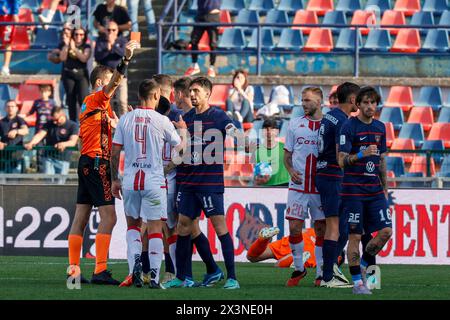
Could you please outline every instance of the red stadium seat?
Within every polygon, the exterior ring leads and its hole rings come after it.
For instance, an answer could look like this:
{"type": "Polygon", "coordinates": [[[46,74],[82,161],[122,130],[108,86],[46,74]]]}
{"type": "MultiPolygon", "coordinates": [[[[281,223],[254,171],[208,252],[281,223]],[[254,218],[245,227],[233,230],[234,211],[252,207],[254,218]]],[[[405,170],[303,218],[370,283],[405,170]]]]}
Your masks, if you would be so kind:
{"type": "Polygon", "coordinates": [[[248,123],[243,123],[243,127],[244,131],[246,131],[252,128],[253,128],[253,123],[247,122],[248,123]]]}
{"type": "MultiPolygon", "coordinates": [[[[390,178],[395,178],[395,174],[394,171],[389,170],[388,172],[387,170],[387,177],[390,178]]],[[[397,187],[397,183],[394,181],[390,182],[388,182],[388,187],[391,188],[395,188],[397,187]]]]}
{"type": "MultiPolygon", "coordinates": [[[[375,14],[373,11],[355,10],[353,16],[351,23],[351,25],[374,25],[377,23],[375,14]]],[[[368,28],[359,28],[360,31],[362,35],[368,35],[370,29],[368,28]]]]}
{"type": "MultiPolygon", "coordinates": [[[[293,24],[319,24],[319,20],[316,12],[314,11],[302,10],[298,10],[295,15],[293,22],[293,24]]],[[[314,28],[308,27],[301,27],[295,26],[291,28],[294,29],[299,29],[303,32],[302,33],[307,35],[311,33],[311,30],[315,29],[314,28]]]]}
{"type": "Polygon", "coordinates": [[[413,95],[411,87],[407,86],[392,86],[389,93],[388,97],[383,106],[392,107],[401,107],[403,111],[407,112],[414,106],[413,99],[413,95]]]}
{"type": "MultiPolygon", "coordinates": [[[[43,0],[40,8],[41,10],[45,9],[49,9],[51,4],[52,0],[43,0]]],[[[67,9],[67,5],[65,0],[63,3],[64,4],[59,4],[57,8],[57,10],[62,11],[60,12],[65,13],[67,9]]]]}
{"type": "MultiPolygon", "coordinates": [[[[415,156],[410,167],[409,172],[422,172],[425,177],[427,176],[427,161],[426,156],[415,156]]],[[[431,176],[435,176],[436,172],[435,163],[433,158],[430,158],[430,166],[431,176]]]]}
{"type": "Polygon", "coordinates": [[[394,10],[403,12],[406,16],[411,16],[415,13],[420,11],[421,7],[420,0],[397,0],[395,3],[394,10]]]}
{"type": "Polygon", "coordinates": [[[27,27],[25,26],[16,26],[15,28],[13,41],[12,44],[12,50],[23,51],[27,51],[30,47],[30,40],[28,36],[27,27]]]}
{"type": "Polygon", "coordinates": [[[26,79],[24,82],[24,84],[31,85],[42,85],[47,84],[53,86],[51,87],[55,87],[57,83],[56,79],[26,79]]]}
{"type": "MultiPolygon", "coordinates": [[[[19,114],[27,115],[32,108],[34,101],[30,100],[27,100],[22,102],[22,105],[20,109],[19,114]]],[[[32,127],[34,127],[36,122],[37,115],[35,112],[34,114],[30,116],[26,116],[25,119],[27,126],[32,127]]]]}
{"type": "Polygon", "coordinates": [[[219,85],[215,85],[214,84],[209,102],[210,106],[218,106],[223,109],[225,109],[226,100],[228,97],[228,92],[230,87],[229,85],[217,84],[219,85]]]}
{"type": "MultiPolygon", "coordinates": [[[[230,12],[227,10],[221,10],[220,17],[220,22],[223,23],[230,23],[232,22],[230,12]]],[[[228,26],[221,26],[217,29],[219,29],[219,34],[223,34],[223,33],[226,28],[231,28],[228,26]]]]}
{"type": "Polygon", "coordinates": [[[307,5],[306,10],[310,11],[314,11],[316,12],[318,16],[323,16],[329,11],[333,11],[334,9],[334,1],[332,0],[310,0],[307,5]]]}
{"type": "Polygon", "coordinates": [[[316,29],[314,28],[311,32],[305,45],[302,51],[313,52],[330,52],[333,48],[333,41],[332,34],[330,29],[316,29]]]}
{"type": "Polygon", "coordinates": [[[450,123],[434,123],[429,133],[427,140],[443,140],[444,144],[446,148],[450,148],[450,123]]]}
{"type": "Polygon", "coordinates": [[[20,84],[18,94],[16,98],[16,102],[21,105],[23,101],[33,101],[41,97],[40,93],[39,88],[37,85],[20,84]]]}
{"type": "Polygon", "coordinates": [[[394,130],[393,125],[391,122],[387,122],[386,124],[385,122],[386,132],[386,141],[387,147],[391,147],[392,144],[394,139],[395,139],[395,134],[394,130]]]}
{"type": "Polygon", "coordinates": [[[432,107],[413,107],[410,114],[408,119],[408,123],[422,123],[422,128],[423,126],[424,131],[429,131],[431,128],[434,122],[434,118],[433,114],[432,107]]]}
{"type": "MultiPolygon", "coordinates": [[[[413,139],[408,139],[396,138],[393,142],[391,148],[393,150],[415,150],[415,146],[414,141],[413,139]]],[[[413,162],[414,154],[402,153],[389,153],[389,156],[394,157],[403,157],[405,163],[409,163],[413,162]]]]}
{"type": "MultiPolygon", "coordinates": [[[[30,23],[35,22],[33,14],[31,9],[27,8],[20,8],[19,11],[19,22],[28,22],[30,23]]],[[[30,29],[33,30],[35,29],[35,26],[28,26],[26,27],[30,29]]]]}
{"type": "MultiPolygon", "coordinates": [[[[203,51],[210,51],[209,41],[209,37],[207,32],[204,32],[199,42],[198,46],[198,50],[203,51]]],[[[187,48],[187,50],[192,50],[192,46],[190,43],[187,48]]]]}
{"type": "Polygon", "coordinates": [[[421,42],[420,37],[419,30],[415,29],[401,29],[398,33],[395,41],[393,45],[390,50],[392,52],[402,52],[413,53],[418,52],[421,47],[421,42]]]}
{"type": "MultiPolygon", "coordinates": [[[[392,25],[405,25],[406,21],[404,13],[400,11],[388,10],[386,10],[383,15],[380,24],[383,27],[383,26],[392,25]]],[[[397,35],[400,29],[396,28],[383,28],[388,30],[389,30],[390,34],[397,35]]]]}

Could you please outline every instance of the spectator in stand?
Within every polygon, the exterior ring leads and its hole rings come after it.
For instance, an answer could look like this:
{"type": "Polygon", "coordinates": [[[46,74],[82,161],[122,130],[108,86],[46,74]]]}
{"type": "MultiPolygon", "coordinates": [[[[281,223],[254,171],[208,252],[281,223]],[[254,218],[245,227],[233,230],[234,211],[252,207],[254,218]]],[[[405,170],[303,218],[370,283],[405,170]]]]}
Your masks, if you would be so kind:
{"type": "Polygon", "coordinates": [[[289,90],[284,85],[280,85],[273,88],[271,94],[269,103],[265,105],[257,111],[256,116],[258,118],[264,118],[273,116],[281,114],[281,110],[279,106],[286,105],[290,105],[290,97],[289,90]]]}
{"type": "Polygon", "coordinates": [[[226,101],[226,108],[229,113],[230,118],[237,120],[241,123],[250,123],[254,121],[253,112],[253,108],[254,90],[253,86],[249,85],[248,80],[248,74],[245,70],[239,69],[234,73],[232,83],[232,87],[229,91],[228,99],[226,101]]]}
{"type": "MultiPolygon", "coordinates": [[[[14,100],[7,100],[5,106],[6,116],[0,120],[0,150],[4,150],[8,146],[23,146],[23,137],[29,133],[25,120],[18,116],[19,108],[14,100]]],[[[0,172],[7,173],[22,173],[23,162],[22,151],[5,151],[0,155],[0,172]]]]}
{"type": "Polygon", "coordinates": [[[45,146],[52,146],[57,150],[46,150],[43,155],[42,163],[44,164],[40,171],[47,174],[67,174],[69,170],[71,153],[65,148],[77,146],[79,131],[77,124],[74,121],[68,120],[63,108],[59,107],[55,107],[52,111],[52,121],[47,122],[33,137],[31,141],[24,145],[25,149],[30,150],[41,142],[45,138],[45,146]]]}
{"type": "Polygon", "coordinates": [[[87,63],[91,55],[91,47],[87,42],[87,36],[86,31],[82,28],[75,28],[72,32],[72,36],[70,40],[61,44],[60,50],[60,59],[63,63],[63,70],[61,78],[63,82],[66,95],[66,104],[69,109],[69,116],[72,121],[78,121],[78,110],[77,103],[81,106],[85,97],[89,94],[89,83],[87,63]]]}
{"type": "Polygon", "coordinates": [[[47,122],[51,121],[52,115],[52,111],[55,106],[55,101],[51,98],[53,89],[51,85],[47,84],[39,85],[39,89],[41,94],[41,98],[34,101],[32,108],[26,116],[34,115],[32,114],[37,113],[35,128],[35,132],[39,132],[43,128],[47,122]]]}
{"type": "MultiPolygon", "coordinates": [[[[152,6],[152,0],[143,0],[144,4],[144,10],[147,22],[147,26],[148,36],[149,40],[156,40],[157,38],[155,19],[155,15],[152,6]]],[[[132,24],[132,32],[139,32],[138,21],[138,9],[140,0],[127,0],[127,6],[129,11],[132,24]]]]}
{"type": "Polygon", "coordinates": [[[339,102],[338,100],[337,91],[334,91],[330,93],[329,98],[329,103],[330,107],[333,107],[338,106],[339,102]]]}
{"type": "MultiPolygon", "coordinates": [[[[106,34],[99,37],[96,44],[95,51],[95,60],[98,64],[110,67],[111,69],[115,69],[122,59],[125,53],[125,47],[128,40],[118,34],[119,29],[117,23],[113,21],[109,21],[107,25],[106,34]]],[[[119,117],[126,113],[128,108],[128,91],[127,78],[124,78],[120,84],[114,97],[118,97],[119,103],[115,98],[113,101],[113,106],[114,110],[119,117]]]]}
{"type": "MultiPolygon", "coordinates": [[[[203,23],[220,23],[220,10],[221,0],[198,0],[198,11],[194,22],[203,23]]],[[[198,45],[202,36],[205,31],[208,32],[210,49],[213,51],[217,48],[218,36],[218,27],[204,26],[194,26],[191,36],[191,40],[192,50],[198,50],[198,45]]],[[[194,53],[192,55],[192,64],[185,73],[186,76],[192,76],[200,73],[201,71],[198,62],[198,54],[194,53]]],[[[208,77],[215,77],[216,73],[214,67],[216,56],[215,52],[210,52],[210,66],[207,73],[208,77]]]]}
{"type": "MultiPolygon", "coordinates": [[[[14,25],[6,25],[0,26],[0,39],[1,45],[0,49],[5,49],[4,58],[4,63],[1,69],[0,75],[4,76],[10,76],[10,70],[9,68],[12,57],[12,53],[11,48],[14,41],[15,29],[14,25]]],[[[0,22],[19,22],[19,8],[21,5],[22,0],[0,0],[0,22]]]]}
{"type": "Polygon", "coordinates": [[[94,26],[98,31],[100,35],[107,35],[107,26],[109,21],[113,21],[116,22],[119,28],[119,36],[125,31],[129,31],[131,28],[131,21],[127,11],[124,7],[115,4],[115,0],[106,0],[106,4],[102,4],[98,5],[93,14],[94,18],[94,26]]]}

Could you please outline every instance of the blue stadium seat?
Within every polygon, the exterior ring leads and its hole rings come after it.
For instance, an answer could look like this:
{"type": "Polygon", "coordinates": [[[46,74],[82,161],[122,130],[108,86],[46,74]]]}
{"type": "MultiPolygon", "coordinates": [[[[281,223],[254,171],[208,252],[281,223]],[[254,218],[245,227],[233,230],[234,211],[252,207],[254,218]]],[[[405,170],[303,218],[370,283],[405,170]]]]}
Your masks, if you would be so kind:
{"type": "Polygon", "coordinates": [[[322,109],[322,113],[325,114],[331,111],[331,108],[327,107],[328,106],[323,106],[322,109]]]}
{"type": "Polygon", "coordinates": [[[285,119],[283,119],[282,124],[280,130],[279,136],[282,137],[286,137],[288,129],[289,120],[285,119]]]}
{"type": "MultiPolygon", "coordinates": [[[[426,187],[426,186],[425,182],[421,181],[405,181],[399,183],[399,187],[404,188],[422,188],[426,187]]],[[[423,172],[406,172],[403,177],[424,177],[424,176],[423,172]]]]}
{"type": "MultiPolygon", "coordinates": [[[[410,21],[410,25],[416,25],[414,26],[423,25],[434,25],[434,18],[432,13],[430,12],[426,12],[420,11],[422,12],[415,12],[410,21]]],[[[425,35],[429,29],[419,29],[419,31],[421,35],[425,35]]]]}
{"type": "Polygon", "coordinates": [[[293,29],[287,28],[289,29],[283,29],[278,43],[275,49],[282,50],[292,50],[301,51],[304,44],[303,37],[301,30],[297,29],[293,29]]]}
{"type": "Polygon", "coordinates": [[[450,10],[447,10],[443,11],[439,21],[438,25],[442,25],[442,26],[450,24],[450,10]]]}
{"type": "MultiPolygon", "coordinates": [[[[325,15],[323,19],[322,24],[330,24],[343,25],[347,25],[347,21],[346,17],[345,12],[341,11],[330,11],[325,14],[325,15]]],[[[337,28],[331,28],[333,34],[339,34],[339,32],[345,29],[337,28]]]]}
{"type": "MultiPolygon", "coordinates": [[[[289,23],[289,19],[287,13],[284,11],[280,11],[276,9],[272,9],[268,11],[265,21],[266,24],[275,23],[282,23],[287,24],[289,23]]],[[[280,35],[283,29],[287,28],[285,27],[270,27],[272,28],[275,35],[280,35]]]]}
{"type": "Polygon", "coordinates": [[[402,109],[397,107],[383,107],[381,111],[381,112],[379,120],[385,123],[390,122],[393,124],[394,130],[398,131],[399,130],[401,129],[404,123],[404,117],[402,109]]]}
{"type": "Polygon", "coordinates": [[[251,1],[248,7],[249,10],[255,10],[260,12],[260,14],[264,15],[270,10],[275,8],[274,1],[272,0],[251,0],[251,1]]]}
{"type": "MultiPolygon", "coordinates": [[[[422,146],[422,150],[445,150],[444,142],[441,140],[426,140],[422,146]]],[[[443,154],[432,154],[432,156],[436,164],[441,164],[443,160],[443,154]]]]}
{"type": "Polygon", "coordinates": [[[221,10],[226,10],[230,12],[230,14],[234,14],[232,15],[238,14],[241,10],[245,9],[245,1],[243,0],[222,0],[221,6],[221,10]]]}
{"type": "Polygon", "coordinates": [[[393,8],[392,5],[391,0],[368,0],[365,6],[365,10],[370,10],[374,11],[373,9],[376,7],[380,9],[381,16],[386,10],[390,10],[393,8]]]}
{"type": "Polygon", "coordinates": [[[263,86],[259,85],[255,85],[253,86],[254,90],[254,100],[253,98],[254,109],[259,109],[266,104],[265,101],[264,94],[264,90],[263,86]]]}
{"type": "Polygon", "coordinates": [[[40,8],[40,4],[38,0],[22,0],[21,8],[28,8],[32,10],[32,11],[36,13],[39,8],[40,8]]]}
{"type": "Polygon", "coordinates": [[[59,31],[55,28],[48,28],[48,30],[44,30],[43,28],[37,28],[36,37],[34,42],[31,46],[31,48],[44,49],[55,48],[58,46],[59,42],[59,31]]]}
{"type": "Polygon", "coordinates": [[[383,91],[381,86],[373,86],[380,96],[380,99],[381,101],[378,107],[377,106],[377,110],[378,112],[381,107],[382,107],[382,102],[383,104],[384,98],[383,91]]]}
{"type": "MultiPolygon", "coordinates": [[[[261,49],[264,50],[272,50],[274,47],[274,39],[273,32],[271,28],[262,28],[261,31],[261,49]]],[[[247,48],[252,49],[257,49],[258,43],[258,36],[257,29],[254,29],[252,33],[251,38],[247,46],[247,48]]]]}
{"type": "Polygon", "coordinates": [[[292,111],[290,117],[291,119],[297,117],[304,116],[304,111],[303,107],[299,106],[294,106],[292,109],[292,111]]]}
{"type": "Polygon", "coordinates": [[[405,172],[405,166],[404,161],[402,157],[392,157],[388,156],[384,158],[386,159],[386,165],[387,171],[393,171],[396,177],[404,176],[405,172]]]}
{"type": "Polygon", "coordinates": [[[192,0],[191,5],[189,7],[188,11],[190,14],[195,15],[197,13],[198,9],[198,0],[192,0]]]}
{"type": "Polygon", "coordinates": [[[439,15],[446,10],[449,10],[450,8],[447,0],[426,0],[423,4],[422,11],[427,12],[431,12],[431,13],[439,15]]]}
{"type": "Polygon", "coordinates": [[[437,111],[441,108],[443,103],[442,98],[442,94],[441,89],[440,87],[432,86],[425,86],[420,88],[419,96],[418,100],[414,102],[415,107],[416,106],[431,106],[433,110],[433,111],[437,111]]]}
{"type": "Polygon", "coordinates": [[[411,139],[415,140],[414,141],[415,145],[416,148],[420,148],[423,143],[425,139],[423,128],[421,123],[404,123],[399,133],[398,138],[411,139]]]}
{"type": "Polygon", "coordinates": [[[382,29],[372,29],[371,31],[370,29],[368,36],[364,45],[362,49],[360,50],[365,51],[373,51],[388,52],[390,49],[392,45],[392,41],[388,30],[382,29]]]}
{"type": "MultiPolygon", "coordinates": [[[[248,9],[244,9],[240,11],[239,12],[236,18],[235,23],[259,23],[259,15],[257,11],[247,10],[248,9]]],[[[244,32],[247,35],[251,35],[252,31],[256,28],[252,27],[240,27],[244,32]]]]}
{"type": "Polygon", "coordinates": [[[281,0],[277,8],[279,10],[287,12],[290,15],[294,15],[296,11],[304,8],[302,0],[281,0]]]}
{"type": "MultiPolygon", "coordinates": [[[[443,29],[430,29],[427,33],[425,40],[420,51],[425,52],[448,52],[450,47],[449,39],[447,30],[443,29]]],[[[449,23],[450,25],[450,20],[449,23]]]]}
{"type": "MultiPolygon", "coordinates": [[[[356,30],[354,29],[341,29],[340,33],[335,46],[334,50],[339,51],[354,51],[355,49],[355,34],[356,30]]],[[[358,45],[361,50],[362,47],[362,38],[361,34],[358,29],[358,45]]]]}
{"type": "Polygon", "coordinates": [[[346,15],[350,15],[351,16],[355,10],[360,10],[361,8],[361,4],[360,0],[338,0],[338,2],[335,8],[336,11],[340,11],[345,12],[346,15]]]}
{"type": "Polygon", "coordinates": [[[450,154],[449,156],[448,154],[444,156],[444,159],[441,166],[440,173],[441,174],[446,174],[446,175],[450,173],[450,154]]]}
{"type": "Polygon", "coordinates": [[[243,31],[239,28],[226,28],[219,41],[218,48],[222,49],[233,50],[233,49],[238,50],[242,50],[245,46],[246,43],[243,31]]]}
{"type": "Polygon", "coordinates": [[[450,122],[450,107],[443,107],[440,111],[439,116],[437,122],[446,123],[450,122]]]}

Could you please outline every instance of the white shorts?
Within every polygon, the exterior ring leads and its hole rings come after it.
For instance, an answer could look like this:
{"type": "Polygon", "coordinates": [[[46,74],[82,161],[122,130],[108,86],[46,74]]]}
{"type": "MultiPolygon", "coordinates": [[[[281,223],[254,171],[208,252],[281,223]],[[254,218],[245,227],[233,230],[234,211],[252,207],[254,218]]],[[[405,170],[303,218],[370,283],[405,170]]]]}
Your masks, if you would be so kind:
{"type": "Polygon", "coordinates": [[[167,198],[166,189],[158,187],[154,189],[138,191],[130,190],[123,190],[124,206],[125,214],[135,219],[142,218],[144,222],[148,221],[163,220],[167,220],[167,215],[166,211],[167,207],[167,198]]]}
{"type": "Polygon", "coordinates": [[[320,220],[324,220],[325,216],[323,211],[319,194],[309,194],[292,190],[289,190],[288,193],[287,208],[285,218],[293,220],[306,220],[309,216],[314,221],[320,220]]]}

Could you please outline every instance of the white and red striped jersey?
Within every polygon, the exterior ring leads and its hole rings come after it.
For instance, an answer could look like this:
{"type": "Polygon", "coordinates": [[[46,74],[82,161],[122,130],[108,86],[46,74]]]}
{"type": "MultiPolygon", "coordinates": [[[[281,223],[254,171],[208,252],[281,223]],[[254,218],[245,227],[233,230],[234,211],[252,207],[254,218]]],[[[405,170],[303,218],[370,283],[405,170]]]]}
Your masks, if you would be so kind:
{"type": "Polygon", "coordinates": [[[305,116],[292,119],[289,123],[287,133],[284,149],[292,153],[292,158],[293,168],[297,171],[301,173],[302,179],[302,184],[295,184],[290,179],[289,190],[293,190],[305,193],[314,194],[318,193],[315,185],[316,165],[318,153],[318,136],[321,120],[311,120],[305,116]]]}
{"type": "Polygon", "coordinates": [[[181,143],[181,139],[174,126],[167,117],[160,114],[152,109],[137,108],[121,117],[117,126],[112,144],[123,146],[125,153],[125,159],[123,184],[123,189],[130,190],[148,190],[154,188],[165,187],[165,180],[163,168],[163,153],[166,141],[171,146],[176,146],[181,143]]]}

